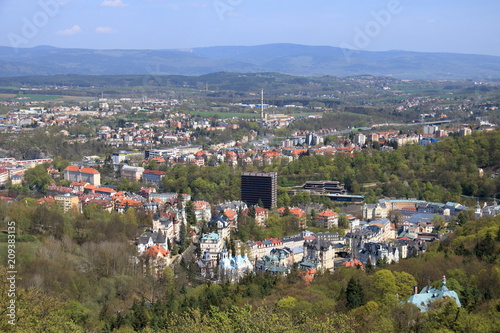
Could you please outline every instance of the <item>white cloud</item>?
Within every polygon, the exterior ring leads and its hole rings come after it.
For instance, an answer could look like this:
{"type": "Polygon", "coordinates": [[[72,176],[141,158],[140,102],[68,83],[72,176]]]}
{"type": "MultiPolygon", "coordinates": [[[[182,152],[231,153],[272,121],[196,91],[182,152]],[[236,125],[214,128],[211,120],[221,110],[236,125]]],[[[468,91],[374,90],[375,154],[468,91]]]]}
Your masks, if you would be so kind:
{"type": "Polygon", "coordinates": [[[117,31],[110,27],[97,27],[95,30],[96,33],[105,34],[114,33],[118,32],[117,31]]]}
{"type": "Polygon", "coordinates": [[[74,25],[74,26],[68,29],[59,31],[58,30],[57,34],[64,35],[73,35],[80,32],[82,30],[79,25],[74,25]]]}
{"type": "Polygon", "coordinates": [[[124,0],[104,0],[101,4],[101,6],[106,7],[124,7],[129,5],[122,2],[124,0]]]}

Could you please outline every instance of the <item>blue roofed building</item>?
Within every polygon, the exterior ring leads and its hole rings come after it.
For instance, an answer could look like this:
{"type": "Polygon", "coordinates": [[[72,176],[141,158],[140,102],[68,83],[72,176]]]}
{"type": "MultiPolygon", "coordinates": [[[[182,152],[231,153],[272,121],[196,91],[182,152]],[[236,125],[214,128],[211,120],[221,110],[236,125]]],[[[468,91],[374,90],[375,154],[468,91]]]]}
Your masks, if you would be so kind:
{"type": "Polygon", "coordinates": [[[431,286],[424,287],[420,293],[415,293],[406,301],[412,303],[418,307],[420,311],[425,312],[429,310],[432,303],[438,300],[443,299],[449,298],[454,300],[458,307],[461,307],[461,303],[458,296],[456,292],[448,289],[446,283],[446,277],[443,275],[441,288],[435,288],[431,286]]]}
{"type": "Polygon", "coordinates": [[[221,257],[219,263],[218,271],[220,280],[223,281],[237,282],[238,281],[247,274],[252,273],[254,268],[248,257],[238,254],[232,257],[228,253],[227,249],[224,248],[221,253],[221,257]]]}

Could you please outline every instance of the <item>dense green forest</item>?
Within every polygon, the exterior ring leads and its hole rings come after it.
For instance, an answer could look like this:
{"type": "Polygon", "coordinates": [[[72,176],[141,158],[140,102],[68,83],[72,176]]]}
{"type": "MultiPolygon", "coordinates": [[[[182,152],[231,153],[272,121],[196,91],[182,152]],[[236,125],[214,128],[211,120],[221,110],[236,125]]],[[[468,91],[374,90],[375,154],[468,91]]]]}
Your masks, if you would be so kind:
{"type": "MultiPolygon", "coordinates": [[[[284,278],[265,275],[249,276],[237,284],[198,284],[193,262],[182,261],[167,270],[160,280],[144,274],[130,259],[136,252],[132,241],[150,224],[151,217],[143,212],[130,209],[124,214],[108,213],[91,204],[82,213],[65,213],[57,207],[38,206],[32,198],[25,197],[11,203],[0,202],[0,221],[15,221],[17,230],[17,324],[12,328],[5,319],[0,322],[0,331],[35,332],[125,332],[140,331],[257,332],[497,332],[500,324],[500,217],[486,217],[476,220],[464,213],[449,229],[451,233],[422,256],[403,260],[396,264],[381,263],[377,267],[364,270],[338,268],[332,273],[321,273],[310,283],[306,283],[297,271],[284,278]],[[448,287],[458,293],[463,306],[459,308],[452,302],[444,301],[427,313],[421,313],[416,307],[400,302],[410,297],[414,284],[421,289],[429,283],[437,285],[444,273],[448,278],[448,287]]],[[[441,202],[452,200],[463,202],[463,194],[488,198],[498,195],[499,181],[496,176],[500,162],[500,132],[477,133],[463,138],[448,138],[429,146],[407,146],[388,152],[370,149],[355,154],[353,158],[340,154],[333,156],[304,156],[290,163],[280,160],[261,169],[280,172],[280,182],[302,182],[308,179],[340,179],[354,193],[366,193],[368,200],[375,200],[379,195],[416,198],[441,202]],[[376,183],[376,187],[363,188],[364,183],[376,183]]],[[[239,171],[224,165],[216,168],[178,165],[166,168],[167,174],[162,185],[167,191],[192,193],[193,198],[215,201],[219,199],[239,199],[239,171]]],[[[313,199],[304,195],[289,195],[286,190],[280,189],[280,204],[304,203],[313,199]]],[[[0,294],[6,295],[8,288],[6,268],[1,270],[0,294]]],[[[3,233],[0,239],[0,253],[6,253],[7,234],[3,233]]],[[[6,310],[8,298],[1,296],[0,307],[6,310]]],[[[284,227],[279,232],[285,234],[295,231],[284,227]]],[[[54,162],[64,166],[64,161],[58,159],[54,162]]]]}

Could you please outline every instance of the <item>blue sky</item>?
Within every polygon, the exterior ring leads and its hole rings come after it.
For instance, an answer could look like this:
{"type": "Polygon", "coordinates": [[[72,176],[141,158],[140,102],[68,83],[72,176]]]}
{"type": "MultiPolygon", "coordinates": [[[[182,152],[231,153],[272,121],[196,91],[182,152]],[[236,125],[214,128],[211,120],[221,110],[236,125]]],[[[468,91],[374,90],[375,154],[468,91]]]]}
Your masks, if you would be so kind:
{"type": "Polygon", "coordinates": [[[308,0],[132,0],[0,0],[0,46],[28,47],[50,45],[58,47],[108,49],[175,49],[208,46],[233,45],[255,45],[273,43],[294,43],[298,44],[340,46],[372,51],[399,50],[434,52],[449,52],[496,55],[500,57],[500,0],[308,0]]]}

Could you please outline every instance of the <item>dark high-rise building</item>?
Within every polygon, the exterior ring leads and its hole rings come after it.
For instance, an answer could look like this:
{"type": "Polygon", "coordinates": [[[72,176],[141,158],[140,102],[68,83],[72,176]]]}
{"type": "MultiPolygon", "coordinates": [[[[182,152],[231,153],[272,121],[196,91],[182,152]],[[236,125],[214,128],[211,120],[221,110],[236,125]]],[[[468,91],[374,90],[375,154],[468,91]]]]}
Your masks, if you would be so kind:
{"type": "Polygon", "coordinates": [[[243,172],[241,176],[241,200],[245,202],[249,206],[255,205],[261,200],[265,209],[270,209],[276,207],[277,199],[277,174],[273,172],[269,173],[259,172],[243,172]]]}

